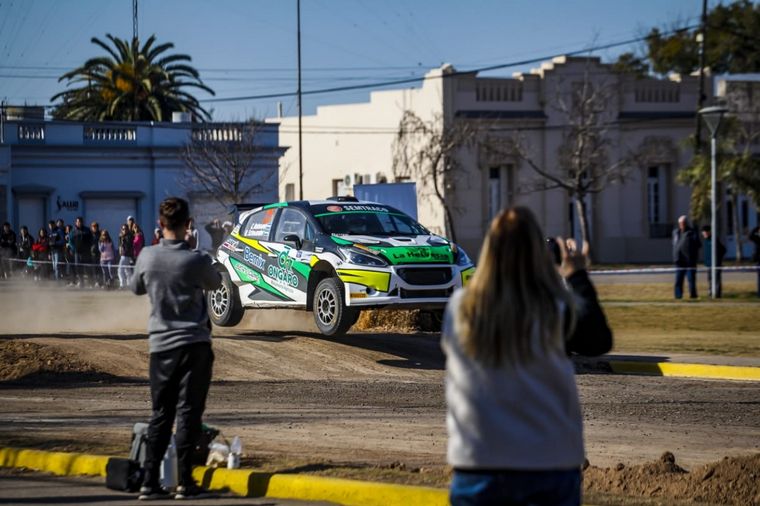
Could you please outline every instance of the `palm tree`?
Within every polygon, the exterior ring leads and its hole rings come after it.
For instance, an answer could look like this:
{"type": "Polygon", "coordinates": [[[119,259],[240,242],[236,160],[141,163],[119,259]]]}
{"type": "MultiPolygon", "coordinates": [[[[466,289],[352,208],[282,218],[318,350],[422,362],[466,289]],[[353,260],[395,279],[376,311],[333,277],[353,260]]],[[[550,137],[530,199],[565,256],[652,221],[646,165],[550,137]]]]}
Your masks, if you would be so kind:
{"type": "Polygon", "coordinates": [[[187,64],[192,58],[184,54],[162,55],[175,46],[171,43],[153,46],[156,39],[154,34],[140,47],[139,40],[135,38],[130,42],[106,34],[107,38],[112,42],[113,48],[98,38],[92,37],[91,42],[103,48],[110,56],[91,58],[81,66],[61,76],[59,82],[66,80],[68,85],[77,84],[81,86],[68,89],[53,96],[50,101],[62,100],[54,109],[53,116],[58,119],[89,121],[119,120],[124,121],[170,121],[172,111],[190,112],[196,119],[209,120],[210,116],[195,97],[185,90],[190,87],[198,88],[213,95],[213,91],[201,81],[198,71],[187,64]]]}

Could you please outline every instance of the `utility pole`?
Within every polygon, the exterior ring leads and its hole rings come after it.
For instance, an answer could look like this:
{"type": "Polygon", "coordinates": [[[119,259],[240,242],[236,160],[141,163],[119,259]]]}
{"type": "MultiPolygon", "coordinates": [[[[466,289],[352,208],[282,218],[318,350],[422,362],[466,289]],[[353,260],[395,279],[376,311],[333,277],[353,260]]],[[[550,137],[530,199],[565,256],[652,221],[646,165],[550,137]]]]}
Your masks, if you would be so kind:
{"type": "Polygon", "coordinates": [[[137,39],[139,34],[138,29],[138,0],[132,0],[133,22],[133,40],[137,39]]]}
{"type": "MultiPolygon", "coordinates": [[[[702,9],[701,24],[697,42],[699,43],[699,79],[698,102],[698,110],[703,109],[706,97],[704,88],[705,52],[707,25],[707,0],[703,0],[702,5],[702,9]]],[[[697,114],[696,122],[696,126],[694,150],[695,155],[699,154],[701,149],[701,120],[697,114]]],[[[716,232],[714,229],[711,233],[715,236],[716,232]]]]}
{"type": "Polygon", "coordinates": [[[302,94],[301,71],[301,17],[300,0],[297,0],[297,85],[298,119],[298,138],[299,170],[299,200],[303,200],[304,196],[303,191],[303,167],[302,144],[302,94]]]}

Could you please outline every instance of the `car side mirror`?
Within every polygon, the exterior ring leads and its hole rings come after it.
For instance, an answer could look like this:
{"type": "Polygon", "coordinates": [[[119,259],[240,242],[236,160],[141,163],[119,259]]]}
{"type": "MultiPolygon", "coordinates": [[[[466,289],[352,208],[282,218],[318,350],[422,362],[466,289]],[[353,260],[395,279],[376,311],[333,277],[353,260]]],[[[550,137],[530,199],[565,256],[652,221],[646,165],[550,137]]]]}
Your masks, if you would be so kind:
{"type": "Polygon", "coordinates": [[[301,240],[297,235],[293,234],[289,234],[283,237],[283,243],[288,244],[295,248],[300,250],[302,246],[302,242],[301,240]]]}

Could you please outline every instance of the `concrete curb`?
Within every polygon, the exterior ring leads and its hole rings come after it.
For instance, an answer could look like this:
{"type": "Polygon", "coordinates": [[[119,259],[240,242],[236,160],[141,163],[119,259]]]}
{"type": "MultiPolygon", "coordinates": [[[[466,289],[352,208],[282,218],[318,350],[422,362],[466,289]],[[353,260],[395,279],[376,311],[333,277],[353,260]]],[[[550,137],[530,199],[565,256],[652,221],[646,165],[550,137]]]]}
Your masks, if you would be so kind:
{"type": "Polygon", "coordinates": [[[740,380],[747,381],[760,381],[760,367],[683,363],[634,361],[630,360],[609,360],[608,363],[613,373],[620,374],[633,374],[678,377],[701,379],[740,380]]]}
{"type": "MultiPolygon", "coordinates": [[[[401,485],[291,474],[279,474],[265,473],[242,469],[232,470],[199,466],[194,469],[194,478],[208,490],[229,491],[237,495],[247,497],[261,497],[332,502],[349,506],[403,506],[412,504],[422,506],[448,506],[448,490],[428,487],[401,485]]],[[[47,472],[61,476],[105,476],[107,463],[110,457],[93,455],[12,448],[0,448],[0,467],[15,467],[47,472]]]]}

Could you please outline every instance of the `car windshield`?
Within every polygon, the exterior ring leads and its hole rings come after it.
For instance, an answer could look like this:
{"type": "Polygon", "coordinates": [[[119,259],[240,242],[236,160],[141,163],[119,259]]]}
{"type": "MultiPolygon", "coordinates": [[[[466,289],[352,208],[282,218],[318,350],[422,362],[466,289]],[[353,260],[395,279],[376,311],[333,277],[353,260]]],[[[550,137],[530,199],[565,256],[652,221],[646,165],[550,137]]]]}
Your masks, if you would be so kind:
{"type": "Polygon", "coordinates": [[[336,205],[313,206],[314,215],[326,233],[341,235],[399,236],[429,235],[430,232],[408,215],[387,206],[377,205],[336,205]]]}

